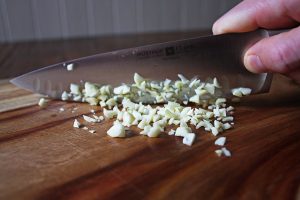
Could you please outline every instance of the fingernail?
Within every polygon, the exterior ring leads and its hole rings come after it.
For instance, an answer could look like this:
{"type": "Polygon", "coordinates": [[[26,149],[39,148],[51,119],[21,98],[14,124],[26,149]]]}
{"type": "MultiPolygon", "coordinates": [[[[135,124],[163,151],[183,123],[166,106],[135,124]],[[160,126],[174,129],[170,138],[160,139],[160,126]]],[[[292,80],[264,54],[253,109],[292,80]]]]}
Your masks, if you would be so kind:
{"type": "Polygon", "coordinates": [[[265,68],[262,62],[261,61],[260,57],[256,55],[248,55],[247,57],[246,55],[245,61],[244,63],[246,67],[248,70],[256,73],[264,71],[265,68]]]}

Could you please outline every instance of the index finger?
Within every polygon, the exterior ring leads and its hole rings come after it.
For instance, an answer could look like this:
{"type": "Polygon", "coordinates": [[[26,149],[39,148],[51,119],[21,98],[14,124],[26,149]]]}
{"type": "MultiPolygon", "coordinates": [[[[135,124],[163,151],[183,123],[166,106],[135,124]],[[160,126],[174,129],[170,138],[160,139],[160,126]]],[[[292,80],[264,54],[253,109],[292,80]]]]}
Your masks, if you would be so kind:
{"type": "Polygon", "coordinates": [[[293,26],[299,22],[300,22],[300,13],[298,9],[300,6],[300,0],[245,0],[232,9],[214,23],[213,28],[213,34],[220,34],[230,32],[245,32],[254,30],[260,27],[263,28],[269,29],[284,28],[293,26]]]}

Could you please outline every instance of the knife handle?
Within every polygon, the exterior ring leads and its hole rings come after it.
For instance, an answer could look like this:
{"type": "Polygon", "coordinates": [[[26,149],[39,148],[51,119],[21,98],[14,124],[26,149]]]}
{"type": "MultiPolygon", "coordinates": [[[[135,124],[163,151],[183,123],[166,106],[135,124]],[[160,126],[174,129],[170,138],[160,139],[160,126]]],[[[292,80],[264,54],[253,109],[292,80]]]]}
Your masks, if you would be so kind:
{"type": "Polygon", "coordinates": [[[269,37],[282,33],[287,32],[293,29],[278,29],[276,30],[266,30],[266,32],[267,32],[269,37]]]}

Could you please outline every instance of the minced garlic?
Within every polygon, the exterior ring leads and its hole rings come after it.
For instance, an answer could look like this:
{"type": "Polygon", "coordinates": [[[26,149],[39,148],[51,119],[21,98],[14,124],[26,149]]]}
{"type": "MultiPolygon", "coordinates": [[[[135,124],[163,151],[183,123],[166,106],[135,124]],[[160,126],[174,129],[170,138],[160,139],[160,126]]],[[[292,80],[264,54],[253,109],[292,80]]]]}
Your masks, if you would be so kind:
{"type": "MultiPolygon", "coordinates": [[[[210,79],[206,82],[195,79],[190,80],[179,73],[179,80],[173,81],[167,79],[161,82],[147,80],[135,72],[134,77],[134,84],[124,84],[114,88],[108,85],[102,85],[86,82],[83,88],[75,84],[71,84],[70,89],[70,93],[65,92],[61,95],[63,100],[74,99],[103,107],[103,116],[97,117],[95,114],[93,118],[83,115],[85,121],[94,123],[99,122],[105,118],[109,119],[116,118],[114,125],[106,133],[112,137],[125,137],[125,127],[136,126],[141,130],[141,134],[150,137],[157,137],[170,125],[177,126],[175,130],[171,129],[168,134],[183,137],[183,143],[187,145],[192,145],[196,136],[192,131],[191,124],[197,129],[202,128],[206,131],[210,131],[215,136],[228,129],[232,128],[234,119],[232,115],[234,108],[226,105],[227,101],[226,98],[222,98],[222,87],[216,78],[210,79]],[[196,105],[197,107],[188,106],[188,102],[196,105]],[[161,103],[155,107],[146,104],[154,104],[161,103]]],[[[236,98],[251,94],[251,89],[247,88],[233,88],[232,93],[236,98]]],[[[230,153],[225,147],[220,150],[215,150],[218,155],[230,156],[230,153]]],[[[224,146],[226,137],[220,137],[215,142],[216,145],[224,146]]]]}

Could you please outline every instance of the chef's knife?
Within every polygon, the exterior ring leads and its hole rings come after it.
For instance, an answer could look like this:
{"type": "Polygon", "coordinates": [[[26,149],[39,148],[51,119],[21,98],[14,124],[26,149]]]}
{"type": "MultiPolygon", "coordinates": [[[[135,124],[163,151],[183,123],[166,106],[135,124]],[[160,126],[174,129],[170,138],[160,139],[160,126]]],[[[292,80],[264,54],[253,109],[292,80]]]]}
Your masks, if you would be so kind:
{"type": "Polygon", "coordinates": [[[226,95],[230,94],[230,89],[237,87],[247,87],[252,89],[252,93],[263,93],[269,90],[271,82],[271,74],[264,73],[260,74],[254,74],[247,71],[243,64],[243,54],[251,45],[264,38],[269,36],[269,32],[265,30],[258,30],[253,32],[241,33],[234,33],[212,36],[207,36],[155,44],[99,54],[56,64],[33,71],[15,78],[10,82],[22,88],[54,98],[60,99],[63,91],[69,91],[69,87],[71,83],[81,83],[89,81],[94,83],[107,84],[115,86],[124,83],[131,83],[135,72],[140,74],[147,79],[158,80],[163,80],[167,78],[173,80],[177,79],[177,74],[182,74],[188,78],[197,77],[204,81],[208,77],[217,77],[220,83],[223,87],[223,91],[226,95]],[[67,70],[68,64],[73,64],[74,67],[72,71],[67,70]]]}

